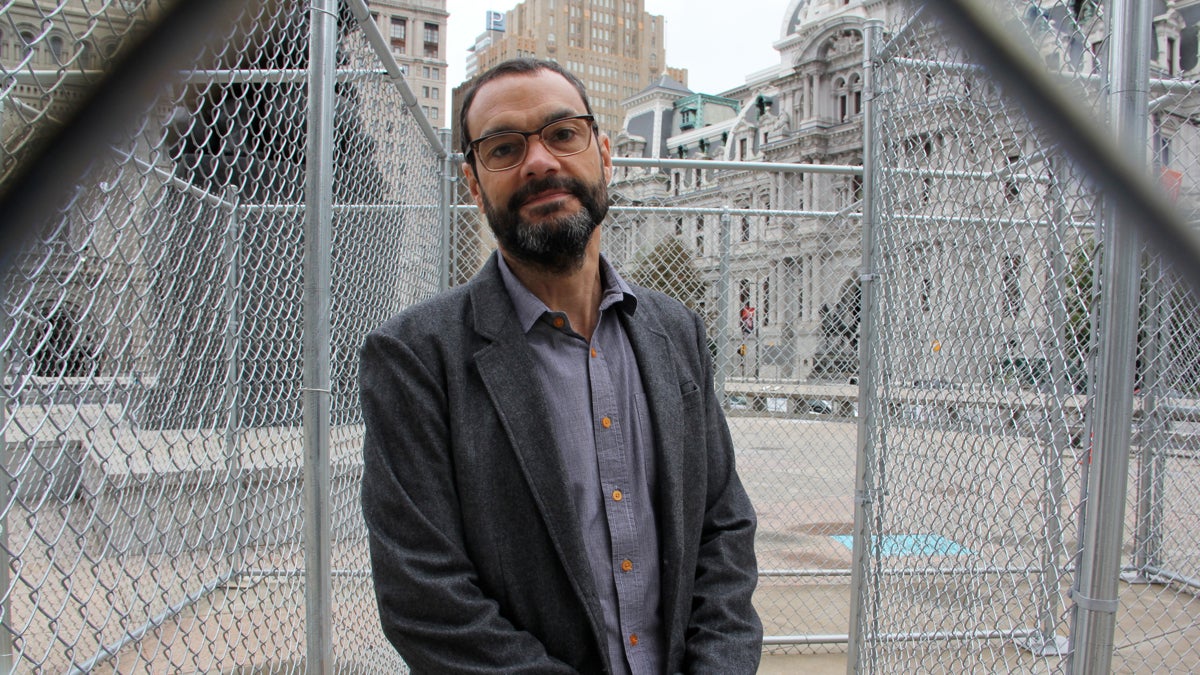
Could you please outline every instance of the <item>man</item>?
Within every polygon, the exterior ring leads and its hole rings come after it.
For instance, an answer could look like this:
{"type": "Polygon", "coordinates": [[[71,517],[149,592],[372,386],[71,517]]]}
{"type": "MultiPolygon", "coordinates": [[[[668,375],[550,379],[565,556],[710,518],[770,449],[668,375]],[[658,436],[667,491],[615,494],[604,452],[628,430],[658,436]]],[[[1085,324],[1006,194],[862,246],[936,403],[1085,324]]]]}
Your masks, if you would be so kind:
{"type": "Polygon", "coordinates": [[[383,631],[415,673],[754,673],[760,660],[762,628],[750,600],[756,581],[753,510],[734,469],[733,446],[713,387],[705,334],[699,319],[667,296],[627,285],[598,253],[612,167],[609,139],[596,128],[582,83],[555,63],[520,59],[501,64],[479,78],[465,96],[460,122],[466,184],[497,238],[499,250],[470,282],[400,314],[369,335],[361,352],[360,385],[366,431],[362,498],[383,631]]]}

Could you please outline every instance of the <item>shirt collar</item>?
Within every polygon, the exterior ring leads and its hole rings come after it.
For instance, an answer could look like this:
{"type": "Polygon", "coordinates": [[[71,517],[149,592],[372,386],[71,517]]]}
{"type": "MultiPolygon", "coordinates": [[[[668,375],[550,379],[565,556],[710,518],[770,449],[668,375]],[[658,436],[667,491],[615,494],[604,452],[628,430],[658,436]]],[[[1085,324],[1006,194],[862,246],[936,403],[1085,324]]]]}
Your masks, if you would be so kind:
{"type": "MultiPolygon", "coordinates": [[[[502,254],[497,250],[498,266],[502,280],[514,307],[521,330],[527,333],[542,316],[551,310],[518,279],[508,266],[502,254]]],[[[637,298],[628,284],[601,254],[599,261],[603,291],[599,307],[601,312],[615,305],[631,316],[636,309],[637,298]]]]}

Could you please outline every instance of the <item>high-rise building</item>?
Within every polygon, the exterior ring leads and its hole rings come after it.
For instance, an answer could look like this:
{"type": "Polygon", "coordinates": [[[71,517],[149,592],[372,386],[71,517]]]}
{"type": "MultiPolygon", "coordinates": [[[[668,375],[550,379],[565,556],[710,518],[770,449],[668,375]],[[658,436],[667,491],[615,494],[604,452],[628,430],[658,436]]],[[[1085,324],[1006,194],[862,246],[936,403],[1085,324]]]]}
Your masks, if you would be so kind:
{"type": "Polygon", "coordinates": [[[466,76],[467,80],[508,58],[531,57],[556,61],[578,75],[586,86],[600,128],[612,137],[621,129],[624,112],[620,101],[636,94],[664,73],[684,84],[687,80],[687,70],[666,67],[663,17],[646,13],[644,0],[526,0],[507,12],[491,12],[479,18],[487,20],[485,32],[480,35],[468,55],[466,76]]]}
{"type": "Polygon", "coordinates": [[[435,128],[450,126],[446,102],[449,87],[447,82],[446,33],[448,14],[445,0],[371,0],[372,15],[398,63],[405,71],[407,81],[420,102],[424,114],[435,128]]]}

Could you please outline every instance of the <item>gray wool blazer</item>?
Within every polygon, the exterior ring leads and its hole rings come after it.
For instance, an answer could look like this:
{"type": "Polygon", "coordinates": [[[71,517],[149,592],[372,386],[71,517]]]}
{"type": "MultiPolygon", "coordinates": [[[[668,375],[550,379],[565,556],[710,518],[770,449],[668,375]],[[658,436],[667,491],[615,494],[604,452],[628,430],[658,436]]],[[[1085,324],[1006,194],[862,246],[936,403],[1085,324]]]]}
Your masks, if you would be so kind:
{"type": "MultiPolygon", "coordinates": [[[[368,336],[360,352],[360,393],[365,428],[362,506],[368,531],[374,582],[383,631],[415,673],[610,673],[600,610],[560,455],[547,422],[546,395],[536,379],[531,354],[498,271],[495,254],[472,281],[395,316],[368,336]]],[[[656,504],[662,561],[661,602],[670,673],[755,673],[761,654],[762,626],[750,600],[758,578],[754,550],[755,514],[735,470],[733,445],[713,388],[711,362],[701,321],[680,303],[652,290],[634,287],[639,301],[634,315],[622,318],[639,365],[651,415],[659,479],[656,504]]]]}

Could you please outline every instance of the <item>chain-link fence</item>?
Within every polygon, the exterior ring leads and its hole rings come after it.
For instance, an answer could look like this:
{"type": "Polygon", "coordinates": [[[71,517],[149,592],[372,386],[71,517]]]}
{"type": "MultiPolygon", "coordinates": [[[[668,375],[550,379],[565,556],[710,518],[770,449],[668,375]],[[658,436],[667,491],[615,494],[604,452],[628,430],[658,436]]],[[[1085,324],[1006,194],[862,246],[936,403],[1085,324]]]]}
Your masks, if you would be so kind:
{"type": "MultiPolygon", "coordinates": [[[[1033,120],[931,13],[917,11],[875,37],[874,123],[865,142],[878,151],[872,167],[875,222],[865,268],[876,279],[864,309],[873,321],[867,355],[861,532],[869,536],[860,547],[856,666],[863,672],[1047,672],[1071,667],[1080,672],[1192,672],[1198,667],[1196,493],[1197,449],[1197,312],[1195,289],[1183,285],[1159,253],[1128,246],[1129,224],[1058,144],[1056,130],[1033,120]],[[1120,304],[1122,255],[1143,271],[1127,304],[1120,304]],[[1109,552],[1121,558],[1106,596],[1097,580],[1109,552]],[[1099,620],[1115,623],[1115,645],[1094,641],[1099,620]],[[1112,363],[1132,367],[1127,386],[1112,363]],[[1125,344],[1118,339],[1122,322],[1133,327],[1125,344]]],[[[1193,223],[1196,167],[1190,121],[1197,87],[1178,78],[1196,62],[1181,68],[1178,14],[1127,25],[1138,12],[1120,2],[1108,17],[1096,3],[1002,3],[1004,31],[1028,37],[1046,67],[1083,107],[1106,119],[1138,157],[1149,146],[1152,166],[1193,223]],[[1151,103],[1128,116],[1113,100],[1144,87],[1149,70],[1151,103]],[[1154,48],[1136,46],[1142,36],[1158,41],[1154,48]]]]}
{"type": "MultiPolygon", "coordinates": [[[[675,295],[705,318],[743,480],[759,513],[760,609],[771,649],[850,650],[852,667],[865,672],[1063,671],[1086,642],[1089,613],[1116,617],[1113,670],[1189,672],[1198,668],[1196,590],[1200,577],[1196,486],[1200,432],[1200,302],[1153,246],[1137,252],[1141,274],[1130,360],[1128,490],[1120,494],[1122,579],[1116,604],[1086,589],[1098,545],[1088,534],[1114,496],[1099,487],[1104,402],[1114,379],[1101,357],[1112,319],[1114,212],[1083,170],[927,14],[899,12],[866,46],[865,134],[822,165],[768,164],[785,142],[764,136],[748,146],[751,162],[618,160],[604,252],[628,280],[675,295]]],[[[457,169],[419,112],[363,2],[248,4],[239,30],[160,88],[62,209],[5,270],[0,328],[3,442],[0,669],[20,671],[301,671],[313,666],[327,640],[338,672],[394,672],[403,667],[378,630],[357,496],[361,469],[355,350],[365,332],[413,301],[470,277],[493,247],[485,223],[444,193],[457,169]]],[[[107,69],[170,4],[63,1],[52,7],[18,1],[0,7],[0,178],[7,180],[107,69]]],[[[1157,23],[1142,146],[1182,211],[1195,222],[1200,153],[1190,61],[1168,15],[1157,23]]],[[[1104,112],[1111,89],[1113,28],[1094,2],[1039,2],[1010,7],[1011,29],[1029,35],[1049,69],[1079,89],[1078,101],[1104,112]]]]}
{"type": "MultiPolygon", "coordinates": [[[[440,146],[430,142],[427,123],[410,113],[396,67],[362,5],[348,2],[337,16],[308,2],[249,3],[227,39],[159,89],[74,196],[5,270],[2,322],[3,545],[0,549],[4,612],[0,671],[214,672],[302,670],[313,629],[305,615],[323,584],[307,582],[321,549],[303,536],[314,515],[305,486],[324,481],[325,552],[332,605],[332,653],[340,671],[395,672],[401,665],[379,630],[358,503],[361,437],[356,384],[356,349],[369,327],[438,288],[440,146]],[[306,392],[324,393],[327,476],[310,473],[306,392]],[[323,340],[331,367],[324,381],[309,379],[313,337],[323,340]],[[335,45],[319,43],[313,22],[327,21],[341,34],[335,45]],[[309,100],[315,74],[329,81],[321,102],[309,100]],[[313,229],[311,213],[330,210],[330,230],[313,229]],[[322,105],[334,122],[328,131],[311,122],[322,105]],[[314,173],[324,171],[331,190],[315,195],[314,173]],[[325,320],[308,309],[325,304],[325,320]]],[[[14,3],[0,6],[0,107],[4,140],[0,166],[6,177],[100,76],[171,3],[14,3]]]]}

